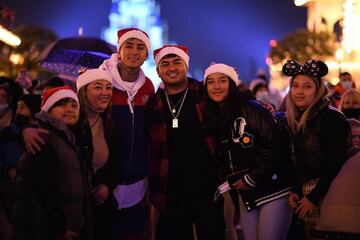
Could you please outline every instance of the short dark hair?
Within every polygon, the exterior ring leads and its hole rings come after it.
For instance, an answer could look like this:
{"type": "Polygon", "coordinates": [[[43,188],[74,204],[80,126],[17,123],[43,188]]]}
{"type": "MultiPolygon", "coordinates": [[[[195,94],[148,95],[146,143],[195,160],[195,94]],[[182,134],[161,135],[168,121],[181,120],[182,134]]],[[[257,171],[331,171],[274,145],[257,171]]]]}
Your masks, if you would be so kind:
{"type": "Polygon", "coordinates": [[[69,102],[73,102],[71,101],[77,102],[72,98],[64,98],[62,99],[61,99],[52,105],[51,108],[47,111],[49,112],[54,108],[65,104],[69,102]]]}
{"type": "Polygon", "coordinates": [[[181,57],[175,54],[171,53],[166,55],[160,60],[165,59],[176,57],[180,57],[181,59],[181,57]]]}
{"type": "Polygon", "coordinates": [[[52,76],[54,77],[49,78],[45,83],[43,87],[44,88],[63,87],[61,86],[64,86],[65,85],[64,80],[65,79],[61,79],[63,78],[56,76],[52,76]]]}

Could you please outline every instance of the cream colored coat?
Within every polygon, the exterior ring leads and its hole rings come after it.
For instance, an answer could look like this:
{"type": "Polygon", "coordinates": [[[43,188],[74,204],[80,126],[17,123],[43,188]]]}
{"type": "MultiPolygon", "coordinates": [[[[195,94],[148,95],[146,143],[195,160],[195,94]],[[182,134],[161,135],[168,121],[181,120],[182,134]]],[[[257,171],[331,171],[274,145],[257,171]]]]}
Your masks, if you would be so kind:
{"type": "Polygon", "coordinates": [[[327,194],[324,199],[321,205],[320,221],[319,222],[315,229],[323,231],[354,233],[360,233],[360,226],[359,222],[360,218],[360,175],[359,177],[360,169],[360,151],[346,162],[332,183],[327,194]]]}

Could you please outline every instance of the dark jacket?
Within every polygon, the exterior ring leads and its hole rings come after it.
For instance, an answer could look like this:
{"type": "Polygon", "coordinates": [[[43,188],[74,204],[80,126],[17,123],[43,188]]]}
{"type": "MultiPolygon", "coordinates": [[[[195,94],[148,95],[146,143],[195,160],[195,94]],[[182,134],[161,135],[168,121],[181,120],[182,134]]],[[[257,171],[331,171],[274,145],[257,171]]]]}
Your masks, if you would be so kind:
{"type": "MultiPolygon", "coordinates": [[[[74,132],[76,139],[76,144],[79,148],[81,154],[85,160],[88,171],[88,176],[91,181],[91,186],[89,187],[94,187],[98,185],[102,184],[106,185],[109,189],[110,193],[113,193],[112,192],[120,180],[119,168],[121,168],[119,152],[120,141],[120,130],[115,126],[109,127],[104,125],[104,131],[105,139],[109,149],[109,153],[108,160],[105,165],[94,173],[92,163],[92,158],[94,150],[92,139],[92,135],[90,126],[87,120],[84,125],[76,127],[73,132],[74,132]]],[[[113,199],[109,198],[109,204],[114,204],[113,199]]],[[[104,124],[105,120],[103,116],[104,124]]],[[[110,194],[111,198],[112,194],[110,194]]]]}
{"type": "Polygon", "coordinates": [[[146,137],[146,132],[144,119],[145,117],[146,106],[150,97],[154,94],[154,87],[150,79],[146,78],[146,82],[144,84],[137,92],[133,101],[134,114],[133,115],[129,109],[128,100],[128,96],[126,92],[115,88],[113,89],[112,104],[112,119],[114,123],[121,131],[121,145],[117,146],[120,153],[121,168],[117,170],[119,174],[120,178],[117,184],[128,185],[142,180],[148,176],[149,172],[148,140],[146,137]]]}
{"type": "Polygon", "coordinates": [[[245,205],[249,211],[254,208],[261,205],[287,195],[289,192],[292,180],[291,175],[290,147],[289,136],[287,132],[272,114],[255,100],[247,99],[238,92],[235,92],[228,101],[226,106],[222,109],[218,116],[219,120],[218,125],[217,141],[220,169],[223,180],[228,180],[230,184],[240,179],[250,188],[247,190],[239,191],[242,197],[245,205]],[[235,172],[235,176],[231,177],[235,172]]]}
{"type": "Polygon", "coordinates": [[[46,143],[36,155],[28,156],[23,156],[19,164],[19,174],[16,184],[16,191],[17,199],[14,210],[15,239],[54,239],[68,230],[81,234],[85,240],[90,238],[85,234],[89,232],[90,216],[88,182],[85,173],[86,171],[84,162],[80,155],[75,143],[75,139],[72,133],[67,126],[53,118],[52,116],[44,112],[40,112],[37,116],[40,128],[49,129],[49,133],[43,136],[46,143]]]}
{"type": "Polygon", "coordinates": [[[113,191],[120,179],[119,169],[121,169],[120,156],[119,157],[120,135],[120,130],[115,126],[110,126],[106,125],[105,115],[103,115],[104,129],[104,135],[109,151],[109,153],[107,161],[103,167],[94,172],[93,167],[92,158],[94,150],[92,132],[88,121],[83,119],[85,121],[78,121],[82,123],[74,129],[74,131],[76,138],[76,143],[79,148],[81,153],[85,160],[88,172],[87,175],[90,182],[90,188],[92,189],[99,185],[106,185],[109,190],[109,196],[102,205],[96,205],[93,201],[92,205],[93,221],[94,224],[93,229],[93,239],[112,239],[115,233],[114,227],[116,222],[115,214],[118,210],[118,205],[113,193],[113,191]]]}
{"type": "MultiPolygon", "coordinates": [[[[161,96],[165,89],[159,88],[154,96],[149,102],[146,117],[147,128],[149,136],[150,154],[149,196],[151,204],[159,211],[161,212],[165,211],[167,188],[169,173],[169,163],[170,159],[169,155],[167,133],[167,128],[165,119],[164,106],[161,96]]],[[[188,85],[190,94],[194,97],[196,103],[194,106],[196,113],[198,123],[205,128],[204,123],[204,119],[203,84],[192,78],[188,78],[188,85]]],[[[204,138],[204,143],[207,147],[210,154],[213,156],[215,155],[215,143],[213,137],[207,134],[204,138]]]]}
{"type": "Polygon", "coordinates": [[[21,137],[21,128],[14,124],[7,127],[0,130],[0,188],[1,192],[3,187],[8,184],[9,184],[9,180],[8,173],[11,168],[16,168],[17,163],[24,149],[21,137]]]}
{"type": "MultiPolygon", "coordinates": [[[[350,156],[352,144],[351,133],[350,127],[343,114],[336,109],[329,106],[329,102],[325,98],[317,104],[310,113],[306,123],[306,128],[305,130],[293,135],[293,141],[295,154],[295,158],[299,176],[301,177],[300,184],[313,179],[320,179],[317,185],[307,197],[312,202],[316,204],[324,197],[328,190],[331,183],[346,160],[350,156]]],[[[300,189],[296,189],[297,193],[301,194],[300,189]]]]}

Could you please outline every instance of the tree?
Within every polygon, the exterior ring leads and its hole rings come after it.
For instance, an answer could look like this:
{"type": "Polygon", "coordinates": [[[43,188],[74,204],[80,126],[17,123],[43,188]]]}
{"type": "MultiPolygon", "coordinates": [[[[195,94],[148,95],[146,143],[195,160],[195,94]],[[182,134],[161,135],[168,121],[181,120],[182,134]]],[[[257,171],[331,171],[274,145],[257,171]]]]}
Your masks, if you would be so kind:
{"type": "Polygon", "coordinates": [[[18,26],[13,32],[18,35],[22,41],[19,47],[14,50],[15,53],[19,53],[23,55],[24,59],[24,68],[30,69],[37,66],[36,60],[42,50],[46,47],[51,43],[57,40],[57,36],[52,30],[46,29],[42,27],[36,26],[18,26]]]}
{"type": "Polygon", "coordinates": [[[37,72],[38,66],[37,58],[41,52],[45,48],[51,43],[57,40],[56,34],[51,30],[38,26],[27,26],[23,25],[18,27],[13,30],[14,34],[20,37],[21,43],[18,47],[12,48],[4,44],[0,44],[0,48],[2,62],[0,65],[0,70],[2,70],[7,76],[15,78],[18,74],[19,70],[24,68],[28,70],[33,72],[37,72]],[[16,64],[10,61],[9,57],[13,55],[16,54],[21,57],[23,61],[21,61],[16,64]]]}
{"type": "Polygon", "coordinates": [[[322,59],[328,57],[333,56],[336,50],[336,38],[334,34],[330,32],[326,31],[319,32],[311,31],[304,29],[299,29],[294,32],[290,33],[284,37],[284,39],[278,42],[271,49],[269,55],[271,59],[273,64],[277,64],[282,62],[285,60],[292,59],[298,61],[299,63],[303,63],[307,60],[312,59],[322,59]]]}

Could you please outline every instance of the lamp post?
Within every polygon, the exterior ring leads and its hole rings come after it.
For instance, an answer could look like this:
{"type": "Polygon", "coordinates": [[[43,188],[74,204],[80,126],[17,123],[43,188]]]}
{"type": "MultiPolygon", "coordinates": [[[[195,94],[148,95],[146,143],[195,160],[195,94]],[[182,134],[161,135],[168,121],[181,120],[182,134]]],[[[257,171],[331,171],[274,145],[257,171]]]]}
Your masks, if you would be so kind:
{"type": "Polygon", "coordinates": [[[13,47],[16,47],[20,45],[21,41],[21,40],[17,35],[13,34],[13,33],[2,26],[0,24],[0,40],[13,47]]]}

